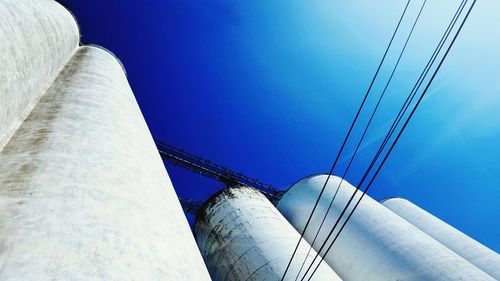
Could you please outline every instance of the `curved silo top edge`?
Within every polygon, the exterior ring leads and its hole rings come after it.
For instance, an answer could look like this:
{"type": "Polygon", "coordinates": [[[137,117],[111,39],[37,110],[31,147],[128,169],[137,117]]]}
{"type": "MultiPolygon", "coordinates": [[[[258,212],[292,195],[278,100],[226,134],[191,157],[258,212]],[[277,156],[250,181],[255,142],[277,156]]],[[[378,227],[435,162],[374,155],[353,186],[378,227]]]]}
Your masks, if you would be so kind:
{"type": "MultiPolygon", "coordinates": [[[[244,187],[249,188],[260,193],[265,197],[259,190],[255,188],[250,186],[237,185],[235,186],[230,186],[216,192],[208,197],[202,205],[198,213],[196,214],[195,219],[193,225],[193,232],[196,239],[196,224],[197,226],[199,220],[205,215],[205,210],[210,207],[217,202],[217,198],[225,194],[230,194],[230,190],[232,189],[244,187]]],[[[232,196],[231,194],[229,197],[232,196]]]]}
{"type": "MultiPolygon", "coordinates": [[[[328,176],[328,174],[326,173],[315,173],[304,177],[298,180],[288,187],[283,193],[280,199],[280,200],[278,200],[276,206],[279,205],[279,202],[281,199],[286,196],[288,192],[289,192],[300,183],[306,180],[316,177],[324,176],[328,176]]],[[[331,177],[332,178],[337,178],[341,179],[340,177],[332,174],[331,177]]]]}
{"type": "Polygon", "coordinates": [[[53,1],[67,11],[71,16],[73,19],[75,26],[76,26],[79,37],[81,38],[81,29],[78,21],[74,13],[67,7],[62,3],[58,1],[53,1]]]}
{"type": "MultiPolygon", "coordinates": [[[[297,184],[307,179],[309,179],[315,177],[324,176],[328,176],[328,174],[326,173],[314,173],[312,174],[311,174],[301,178],[290,185],[286,191],[287,191],[293,187],[297,184]]],[[[335,175],[332,175],[332,177],[335,177],[335,175]]]]}
{"type": "Polygon", "coordinates": [[[387,201],[394,199],[398,199],[406,201],[410,201],[408,199],[398,196],[393,196],[385,198],[384,198],[378,201],[381,205],[382,204],[387,201]]]}
{"type": "Polygon", "coordinates": [[[120,65],[125,75],[125,77],[128,77],[127,72],[121,60],[111,51],[105,47],[95,44],[86,44],[81,46],[83,48],[88,47],[100,49],[104,51],[113,57],[120,65]]]}

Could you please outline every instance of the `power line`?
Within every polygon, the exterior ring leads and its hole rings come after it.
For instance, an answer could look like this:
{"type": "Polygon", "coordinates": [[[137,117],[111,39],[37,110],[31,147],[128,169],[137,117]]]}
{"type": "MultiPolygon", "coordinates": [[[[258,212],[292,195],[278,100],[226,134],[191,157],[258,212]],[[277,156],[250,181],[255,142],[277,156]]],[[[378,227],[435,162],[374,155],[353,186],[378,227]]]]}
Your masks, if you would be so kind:
{"type": "MultiPolygon", "coordinates": [[[[347,204],[347,205],[341,214],[339,218],[333,228],[329,234],[322,247],[320,250],[321,251],[326,244],[328,239],[329,239],[334,230],[344,213],[347,209],[353,198],[359,188],[357,188],[353,195],[347,204]]],[[[373,160],[360,183],[358,186],[361,186],[372,167],[375,162],[380,154],[380,153],[383,148],[382,146],[377,153],[377,156],[373,160]]],[[[341,233],[338,233],[336,237],[339,237],[337,236],[341,233]]],[[[456,23],[456,18],[455,21],[456,23]]]]}
{"type": "Polygon", "coordinates": [[[311,251],[322,228],[330,210],[333,204],[340,187],[344,180],[352,164],[363,141],[369,129],[374,117],[387,90],[398,67],[402,57],[405,51],[409,41],[417,24],[423,10],[426,4],[427,0],[424,0],[415,19],[401,51],[390,75],[381,94],[365,128],[352,156],[345,170],[337,187],[333,197],[322,220],[313,240],[310,245],[308,252],[304,259],[295,279],[297,280],[304,266],[308,256],[311,251]]]}
{"type": "Polygon", "coordinates": [[[462,11],[466,4],[467,0],[463,0],[455,13],[455,14],[448,26],[440,41],[436,47],[431,57],[427,63],[413,87],[410,93],[407,97],[391,126],[388,133],[385,138],[375,157],[378,158],[379,154],[380,154],[390,138],[391,138],[396,128],[412,102],[424,80],[430,70],[432,65],[436,59],[438,54],[441,50],[450,33],[449,29],[450,30],[454,25],[459,15],[462,11]]]}
{"type": "MultiPolygon", "coordinates": [[[[330,250],[336,240],[356,209],[366,193],[369,189],[374,180],[380,171],[388,157],[392,151],[400,137],[405,129],[429,88],[443,63],[460,32],[477,0],[474,1],[468,11],[447,50],[442,58],[440,62],[426,86],[419,99],[415,105],[412,111],[406,120],[400,131],[385,156],[378,168],[365,189],[363,193],[344,223],[332,242],[323,256],[326,256],[330,250]]],[[[308,280],[310,280],[318,268],[323,258],[322,258],[320,262],[311,275],[308,280]]],[[[342,216],[345,211],[352,200],[349,200],[348,204],[344,210],[341,215],[342,216]]],[[[313,266],[314,260],[313,261],[308,270],[313,266]]],[[[329,237],[325,240],[325,244],[329,238],[329,237]]],[[[336,224],[337,224],[340,219],[340,216],[339,219],[336,224]]],[[[358,188],[356,191],[360,189],[358,188]]]]}
{"type": "Polygon", "coordinates": [[[402,14],[394,31],[391,38],[389,43],[379,64],[377,69],[364,97],[361,104],[349,129],[333,164],[329,172],[328,176],[318,197],[313,208],[299,239],[285,270],[282,276],[281,281],[283,281],[288,271],[291,264],[300,244],[315,211],[318,205],[322,195],[337,163],[348,139],[357,120],[364,105],[373,85],[384,62],[387,54],[390,48],[395,37],[409,5],[410,0],[408,0],[402,14]]]}

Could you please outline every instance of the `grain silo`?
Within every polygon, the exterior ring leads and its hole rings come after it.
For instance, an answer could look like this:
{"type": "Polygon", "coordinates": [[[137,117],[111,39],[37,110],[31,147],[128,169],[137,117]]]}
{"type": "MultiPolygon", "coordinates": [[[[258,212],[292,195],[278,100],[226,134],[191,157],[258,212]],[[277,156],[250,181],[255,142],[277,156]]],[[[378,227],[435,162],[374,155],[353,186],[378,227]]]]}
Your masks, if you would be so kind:
{"type": "Polygon", "coordinates": [[[390,198],[385,200],[381,201],[383,205],[439,242],[455,252],[493,277],[500,280],[500,255],[453,227],[407,200],[402,198],[390,198]]]}
{"type": "MultiPolygon", "coordinates": [[[[372,280],[431,280],[436,281],[443,280],[496,280],[391,211],[366,195],[361,203],[331,250],[325,259],[332,268],[342,279],[355,281],[372,280]]],[[[277,206],[282,213],[298,231],[302,231],[320,191],[326,180],[327,175],[316,175],[304,179],[293,185],[283,196],[277,206]]],[[[314,244],[314,248],[318,250],[343,208],[354,191],[354,187],[345,181],[343,181],[319,238],[314,244]]],[[[311,243],[322,219],[340,181],[339,177],[331,177],[305,236],[306,240],[311,243]]],[[[361,196],[361,192],[357,193],[356,200],[361,196]]]]}
{"type": "Polygon", "coordinates": [[[0,150],[5,145],[33,108],[40,98],[48,89],[61,70],[73,55],[79,43],[79,33],[77,24],[71,14],[55,1],[39,0],[1,0],[0,5],[0,125],[0,150]]]}
{"type": "MultiPolygon", "coordinates": [[[[198,216],[195,226],[195,233],[198,244],[207,266],[214,281],[242,281],[246,280],[265,281],[280,281],[300,235],[277,210],[265,196],[255,189],[242,186],[243,187],[228,188],[217,194],[207,201],[198,216]]],[[[315,254],[314,250],[308,253],[309,247],[305,241],[298,250],[296,256],[284,280],[294,280],[307,254],[306,267],[310,264],[315,254]]],[[[341,280],[329,266],[323,262],[312,280],[341,280]]]]}
{"type": "Polygon", "coordinates": [[[0,0],[0,140],[0,276],[2,280],[210,280],[171,183],[119,62],[107,51],[94,47],[78,47],[79,35],[77,25],[70,13],[53,0],[0,0]]]}
{"type": "MultiPolygon", "coordinates": [[[[211,281],[204,259],[215,281],[279,281],[291,257],[306,219],[325,179],[324,175],[302,180],[285,193],[278,205],[285,218],[261,192],[241,184],[240,179],[252,184],[276,200],[283,192],[217,165],[207,165],[217,170],[212,173],[195,160],[192,164],[226,184],[237,183],[238,187],[227,188],[210,198],[199,215],[195,227],[197,246],[147,126],[128,83],[123,67],[114,55],[100,47],[79,45],[79,27],[70,13],[53,0],[0,0],[0,280],[150,280],[211,281]]],[[[498,277],[497,255],[487,251],[441,221],[406,201],[390,200],[384,202],[393,212],[366,196],[335,246],[311,280],[438,280],[495,280],[490,275],[498,277]]],[[[310,241],[339,181],[333,178],[307,233],[292,262],[285,280],[300,280],[298,272],[304,273],[316,254],[305,240],[310,241]]],[[[317,244],[317,248],[354,188],[345,181],[317,244]]]]}

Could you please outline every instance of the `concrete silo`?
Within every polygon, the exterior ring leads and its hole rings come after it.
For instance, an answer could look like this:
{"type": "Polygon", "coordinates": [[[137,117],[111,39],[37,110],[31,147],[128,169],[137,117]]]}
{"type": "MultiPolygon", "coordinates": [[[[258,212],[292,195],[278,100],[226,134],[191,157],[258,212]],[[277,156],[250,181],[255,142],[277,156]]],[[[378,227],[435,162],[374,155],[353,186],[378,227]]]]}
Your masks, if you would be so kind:
{"type": "Polygon", "coordinates": [[[0,0],[0,7],[0,150],[9,140],[41,97],[46,91],[64,66],[74,53],[79,43],[79,34],[77,25],[72,15],[56,2],[51,0],[0,0]]]}
{"type": "MultiPolygon", "coordinates": [[[[195,226],[196,239],[210,273],[214,281],[235,281],[254,280],[271,281],[280,280],[298,240],[300,235],[275,208],[266,197],[256,190],[248,187],[227,188],[215,195],[207,202],[198,216],[195,226]]],[[[309,249],[308,244],[304,241],[299,249],[295,258],[284,280],[294,280],[303,260],[309,249]]],[[[316,275],[312,280],[341,280],[326,263],[322,263],[316,275]]],[[[306,266],[310,264],[315,254],[313,249],[309,254],[306,266]]]]}
{"type": "Polygon", "coordinates": [[[6,143],[0,150],[0,280],[210,280],[209,276],[169,178],[119,62],[110,53],[95,47],[78,47],[78,30],[71,14],[52,0],[0,0],[0,125],[0,136],[6,143]]]}
{"type": "Polygon", "coordinates": [[[436,240],[495,278],[500,280],[500,255],[441,220],[407,200],[400,198],[391,198],[381,201],[383,205],[436,240]]]}
{"type": "MultiPolygon", "coordinates": [[[[394,213],[366,195],[333,247],[325,259],[338,275],[345,280],[355,281],[374,280],[431,280],[436,281],[443,280],[496,280],[394,213]]],[[[293,185],[283,196],[277,206],[281,212],[298,231],[302,231],[318,195],[326,180],[327,175],[319,175],[306,178],[293,185]]],[[[343,208],[354,191],[354,187],[345,181],[343,181],[319,238],[313,247],[318,250],[343,208]]],[[[340,178],[332,176],[305,236],[306,240],[311,243],[316,232],[337,187],[340,182],[340,178]]],[[[359,191],[355,201],[362,195],[359,191]]]]}

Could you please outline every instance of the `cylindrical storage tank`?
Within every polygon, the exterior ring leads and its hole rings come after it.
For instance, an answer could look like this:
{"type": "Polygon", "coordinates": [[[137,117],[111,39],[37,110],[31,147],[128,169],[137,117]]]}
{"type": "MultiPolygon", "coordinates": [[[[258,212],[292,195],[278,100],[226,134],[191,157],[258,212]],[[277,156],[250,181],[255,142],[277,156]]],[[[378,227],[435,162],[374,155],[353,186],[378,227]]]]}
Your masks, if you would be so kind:
{"type": "Polygon", "coordinates": [[[81,47],[76,53],[0,154],[0,280],[161,280],[208,281],[210,278],[170,181],[142,115],[120,65],[113,56],[101,49],[93,47],[81,47]]]}
{"type": "Polygon", "coordinates": [[[77,25],[71,14],[63,7],[55,1],[51,0],[0,0],[0,152],[8,141],[41,97],[45,93],[66,63],[74,53],[79,43],[79,33],[77,25]]]}
{"type": "Polygon", "coordinates": [[[383,205],[438,241],[493,277],[500,280],[500,255],[441,220],[407,200],[400,198],[390,198],[380,201],[383,205]]]}
{"type": "MultiPolygon", "coordinates": [[[[247,280],[262,281],[280,281],[292,254],[300,235],[273,206],[268,199],[255,189],[247,187],[235,187],[226,189],[210,198],[198,216],[195,225],[195,233],[197,242],[208,269],[214,281],[243,281],[247,280]]],[[[288,271],[284,280],[294,280],[310,248],[307,242],[303,241],[288,271]]],[[[327,264],[323,262],[313,280],[341,280],[327,264]]],[[[315,253],[313,249],[309,254],[305,267],[310,264],[315,253]]]]}
{"type": "MultiPolygon", "coordinates": [[[[436,281],[443,280],[494,280],[493,278],[394,213],[368,196],[365,196],[325,259],[332,268],[342,279],[352,281],[378,280],[389,281],[403,280],[408,281],[432,280],[436,281]]],[[[299,232],[303,230],[306,222],[321,190],[325,183],[327,175],[316,175],[304,179],[295,184],[283,195],[277,206],[280,211],[299,232]]],[[[313,246],[318,250],[354,191],[354,187],[347,182],[343,181],[324,226],[313,246]]],[[[311,243],[315,235],[341,179],[331,176],[325,191],[306,233],[305,238],[311,243]]],[[[353,202],[362,195],[359,191],[353,202]]],[[[353,204],[348,210],[352,210],[353,204]]]]}

